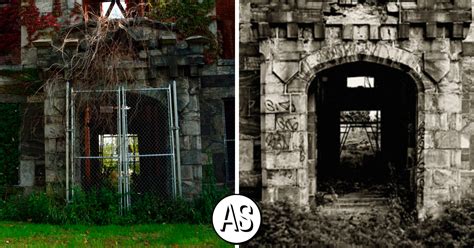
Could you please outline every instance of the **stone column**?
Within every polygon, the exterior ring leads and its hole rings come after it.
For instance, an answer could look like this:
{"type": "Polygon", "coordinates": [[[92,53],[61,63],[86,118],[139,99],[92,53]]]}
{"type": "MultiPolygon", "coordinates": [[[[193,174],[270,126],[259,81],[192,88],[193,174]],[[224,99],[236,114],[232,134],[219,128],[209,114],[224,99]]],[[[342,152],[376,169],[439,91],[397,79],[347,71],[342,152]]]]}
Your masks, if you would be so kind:
{"type": "MultiPolygon", "coordinates": [[[[285,85],[281,79],[274,74],[273,66],[275,62],[267,61],[261,65],[261,111],[262,115],[261,120],[261,125],[262,133],[261,137],[262,151],[262,200],[267,202],[284,201],[289,201],[301,205],[308,205],[308,193],[309,189],[308,185],[307,150],[308,145],[307,138],[307,96],[305,92],[291,93],[287,93],[285,85]]],[[[279,62],[278,68],[286,68],[285,62],[279,62]]]]}
{"type": "Polygon", "coordinates": [[[44,118],[45,124],[44,128],[45,150],[45,179],[47,192],[53,193],[65,196],[65,146],[65,95],[66,93],[65,84],[57,83],[48,83],[45,88],[45,97],[44,108],[45,114],[44,118]]]}

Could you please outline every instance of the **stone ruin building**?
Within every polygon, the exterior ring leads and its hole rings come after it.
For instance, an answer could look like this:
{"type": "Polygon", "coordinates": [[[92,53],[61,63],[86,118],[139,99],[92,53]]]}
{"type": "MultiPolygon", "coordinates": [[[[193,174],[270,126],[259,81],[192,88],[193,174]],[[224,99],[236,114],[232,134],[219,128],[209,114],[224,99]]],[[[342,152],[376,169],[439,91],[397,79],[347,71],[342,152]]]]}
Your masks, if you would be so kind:
{"type": "MultiPolygon", "coordinates": [[[[233,188],[234,174],[234,2],[227,0],[218,1],[211,14],[217,16],[208,29],[219,42],[219,54],[210,61],[207,53],[211,42],[208,37],[199,35],[183,36],[174,24],[162,23],[143,16],[147,9],[139,6],[144,1],[113,1],[37,0],[21,4],[39,10],[35,18],[43,23],[54,17],[61,26],[60,30],[54,30],[55,22],[45,27],[46,31],[31,30],[26,16],[20,16],[18,0],[1,0],[0,11],[11,11],[24,21],[1,29],[0,40],[3,49],[0,53],[0,106],[3,110],[0,150],[3,156],[1,171],[2,194],[6,195],[14,191],[46,191],[70,198],[77,187],[87,190],[110,184],[121,193],[156,193],[164,197],[179,196],[190,198],[199,193],[206,171],[213,172],[218,184],[233,188]],[[121,56],[113,69],[122,73],[112,85],[104,86],[99,82],[92,86],[68,76],[74,74],[73,68],[65,66],[65,57],[82,56],[88,51],[83,30],[92,30],[98,27],[97,17],[81,14],[93,10],[101,15],[102,20],[115,15],[122,15],[120,20],[109,20],[106,25],[118,27],[111,39],[126,39],[134,56],[121,56]],[[66,39],[58,38],[58,33],[70,32],[66,39]],[[6,116],[14,116],[14,121],[5,121],[6,116]],[[137,12],[131,12],[133,4],[139,7],[137,12]]],[[[87,78],[89,83],[102,78],[87,78]]],[[[97,65],[105,70],[110,67],[97,65]]]]}
{"type": "Polygon", "coordinates": [[[405,205],[416,211],[420,218],[439,211],[443,202],[457,202],[474,194],[474,105],[473,101],[474,37],[472,2],[468,0],[412,0],[390,1],[338,0],[323,1],[313,0],[280,1],[262,0],[240,0],[240,101],[239,106],[240,124],[240,192],[269,203],[284,200],[303,205],[311,204],[324,194],[337,194],[340,198],[346,193],[365,190],[367,196],[387,189],[401,197],[405,205]]]}

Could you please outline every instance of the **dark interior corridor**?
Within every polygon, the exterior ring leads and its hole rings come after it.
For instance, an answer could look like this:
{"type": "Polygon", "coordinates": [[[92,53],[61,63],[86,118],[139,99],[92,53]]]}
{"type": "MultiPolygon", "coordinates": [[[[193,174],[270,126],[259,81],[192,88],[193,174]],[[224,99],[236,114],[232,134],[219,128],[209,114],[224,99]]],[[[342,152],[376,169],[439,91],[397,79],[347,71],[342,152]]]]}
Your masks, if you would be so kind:
{"type": "Polygon", "coordinates": [[[317,192],[327,192],[348,193],[363,190],[380,190],[387,193],[395,188],[414,192],[412,180],[414,173],[413,155],[415,144],[416,110],[416,85],[408,75],[398,70],[381,65],[364,62],[357,62],[334,67],[321,72],[309,92],[315,96],[309,98],[315,100],[315,125],[312,131],[316,138],[316,158],[317,192]]]}

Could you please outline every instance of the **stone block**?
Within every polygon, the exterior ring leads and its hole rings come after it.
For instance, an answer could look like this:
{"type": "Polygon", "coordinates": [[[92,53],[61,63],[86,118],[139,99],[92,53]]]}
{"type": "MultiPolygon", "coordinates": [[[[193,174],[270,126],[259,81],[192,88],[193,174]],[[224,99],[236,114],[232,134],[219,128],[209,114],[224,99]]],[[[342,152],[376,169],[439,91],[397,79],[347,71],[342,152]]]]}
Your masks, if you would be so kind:
{"type": "Polygon", "coordinates": [[[184,136],[185,135],[192,135],[190,136],[197,135],[201,135],[200,122],[196,120],[181,120],[180,123],[180,135],[184,136]]]}
{"type": "Polygon", "coordinates": [[[299,70],[299,63],[297,62],[273,62],[272,69],[273,69],[273,73],[279,77],[282,81],[282,82],[287,83],[289,79],[291,79],[299,70]]]}
{"type": "Polygon", "coordinates": [[[265,23],[263,22],[258,24],[258,38],[260,39],[264,39],[268,37],[270,37],[271,33],[270,27],[268,23],[265,23]]]}
{"type": "Polygon", "coordinates": [[[296,186],[297,184],[297,170],[293,169],[281,169],[279,170],[262,170],[262,180],[266,179],[266,185],[272,187],[277,187],[296,186]]]}
{"type": "Polygon", "coordinates": [[[193,178],[193,167],[189,165],[182,165],[181,168],[181,176],[182,180],[192,180],[193,178]]]}
{"type": "Polygon", "coordinates": [[[437,131],[439,132],[435,132],[435,143],[437,148],[459,148],[461,147],[460,140],[460,133],[456,131],[437,131]]]}
{"type": "Polygon", "coordinates": [[[396,40],[397,38],[397,28],[393,26],[385,26],[385,25],[380,27],[380,36],[381,40],[390,41],[396,40]]]}
{"type": "Polygon", "coordinates": [[[461,148],[466,149],[470,147],[470,137],[471,135],[466,133],[462,133],[460,137],[461,148]]]}
{"type": "Polygon", "coordinates": [[[253,140],[243,140],[241,139],[239,143],[239,154],[240,152],[239,160],[239,170],[242,171],[253,171],[254,169],[254,156],[253,158],[254,150],[254,144],[253,140]]]}
{"type": "Polygon", "coordinates": [[[277,189],[278,188],[270,187],[264,187],[262,191],[262,202],[274,202],[278,200],[277,189]]]}
{"type": "Polygon", "coordinates": [[[426,23],[426,38],[436,38],[437,31],[437,27],[436,23],[426,23]]]}
{"type": "Polygon", "coordinates": [[[184,165],[201,164],[201,151],[197,150],[183,151],[182,149],[181,154],[181,163],[184,165]]]}
{"type": "Polygon", "coordinates": [[[462,150],[460,149],[456,149],[458,150],[452,150],[451,153],[451,167],[454,168],[461,168],[462,166],[462,150]]]}
{"type": "Polygon", "coordinates": [[[425,149],[424,154],[425,164],[426,168],[448,168],[450,167],[451,159],[451,155],[449,150],[435,149],[425,149]]]}
{"type": "Polygon", "coordinates": [[[276,114],[274,120],[275,124],[273,125],[276,131],[303,131],[307,129],[306,123],[308,122],[306,121],[307,115],[305,114],[293,114],[287,113],[289,114],[276,114]]]}
{"type": "Polygon", "coordinates": [[[410,34],[410,24],[406,23],[400,23],[398,26],[398,39],[408,39],[410,34]]]}
{"type": "Polygon", "coordinates": [[[309,184],[308,174],[308,170],[306,169],[297,169],[297,186],[302,187],[307,187],[309,184]]]}
{"type": "Polygon", "coordinates": [[[307,99],[306,95],[296,94],[266,94],[261,98],[262,104],[261,102],[262,109],[260,110],[264,113],[305,113],[306,111],[307,99]]]}
{"type": "Polygon", "coordinates": [[[65,136],[65,126],[61,124],[45,124],[44,128],[45,134],[44,132],[45,138],[46,139],[51,139],[64,138],[65,136]]]}
{"type": "Polygon", "coordinates": [[[295,169],[304,168],[304,167],[306,163],[302,162],[300,162],[300,155],[299,151],[284,152],[282,151],[278,153],[272,152],[274,153],[266,152],[264,153],[266,154],[262,154],[262,167],[264,167],[268,169],[295,169]]]}
{"type": "Polygon", "coordinates": [[[431,131],[444,130],[448,130],[448,121],[447,114],[431,113],[426,113],[425,116],[425,126],[426,130],[431,131]]]}
{"type": "Polygon", "coordinates": [[[439,82],[442,78],[446,76],[450,70],[450,62],[451,62],[448,54],[443,52],[425,52],[423,56],[423,62],[424,60],[423,69],[435,82],[439,82]]]}
{"type": "Polygon", "coordinates": [[[193,171],[193,179],[196,180],[201,180],[203,175],[202,172],[202,166],[200,165],[194,165],[193,167],[192,165],[193,171]]]}
{"type": "Polygon", "coordinates": [[[454,113],[461,113],[462,109],[462,98],[460,94],[447,93],[445,94],[442,93],[437,95],[438,97],[438,109],[443,112],[454,113]]]}
{"type": "Polygon", "coordinates": [[[446,114],[447,118],[448,126],[450,130],[461,131],[463,127],[462,113],[452,113],[450,114],[446,114]]]}
{"type": "Polygon", "coordinates": [[[294,186],[287,186],[285,187],[281,187],[277,188],[277,194],[278,200],[283,201],[285,201],[295,203],[299,203],[300,201],[299,197],[302,192],[301,193],[301,188],[294,186]]]}
{"type": "Polygon", "coordinates": [[[33,160],[22,160],[20,161],[19,172],[19,185],[25,187],[34,186],[35,178],[35,164],[33,160]]]}
{"type": "Polygon", "coordinates": [[[316,23],[315,25],[314,23],[314,38],[317,39],[324,39],[325,37],[325,29],[324,24],[320,23],[316,23]]]}
{"type": "MultiPolygon", "coordinates": [[[[449,190],[449,186],[456,186],[458,183],[460,179],[460,174],[457,172],[451,170],[443,169],[434,169],[431,174],[432,178],[433,186],[435,188],[441,188],[445,190],[449,190]]],[[[449,196],[449,192],[444,192],[438,195],[445,194],[449,196]]],[[[436,194],[436,190],[434,190],[430,191],[434,194],[436,194]]]]}
{"type": "Polygon", "coordinates": [[[369,38],[370,40],[374,40],[375,41],[380,39],[380,35],[379,31],[380,25],[370,25],[369,30],[369,38]]]}
{"type": "Polygon", "coordinates": [[[254,188],[259,187],[263,187],[267,186],[263,184],[261,172],[249,171],[239,171],[239,185],[241,188],[244,187],[250,187],[254,188]]]}
{"type": "Polygon", "coordinates": [[[434,133],[432,132],[427,131],[425,132],[424,141],[424,148],[427,149],[433,149],[435,148],[434,133]]]}
{"type": "Polygon", "coordinates": [[[345,25],[343,25],[342,32],[342,39],[345,40],[352,40],[353,38],[353,25],[347,24],[345,25]]]}
{"type": "Polygon", "coordinates": [[[309,181],[309,186],[308,188],[309,192],[308,192],[310,196],[312,196],[316,195],[317,189],[317,187],[316,178],[310,178],[309,181]]]}
{"type": "Polygon", "coordinates": [[[354,40],[365,40],[369,39],[369,26],[367,25],[355,25],[353,28],[353,36],[354,40]]]}

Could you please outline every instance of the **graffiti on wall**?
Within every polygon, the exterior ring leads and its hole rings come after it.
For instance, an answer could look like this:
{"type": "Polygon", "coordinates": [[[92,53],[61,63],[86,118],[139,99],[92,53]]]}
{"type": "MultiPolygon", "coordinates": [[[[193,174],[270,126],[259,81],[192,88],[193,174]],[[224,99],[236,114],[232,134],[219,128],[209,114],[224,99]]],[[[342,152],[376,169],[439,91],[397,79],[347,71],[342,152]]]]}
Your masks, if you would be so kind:
{"type": "Polygon", "coordinates": [[[424,143],[425,123],[421,122],[418,127],[417,132],[416,139],[417,137],[416,150],[416,175],[417,197],[417,205],[420,206],[423,204],[424,197],[423,193],[424,189],[424,174],[425,170],[424,155],[424,143]]]}
{"type": "Polygon", "coordinates": [[[265,102],[265,108],[267,112],[296,112],[296,108],[294,104],[290,100],[286,101],[275,102],[271,100],[267,99],[265,102]]]}
{"type": "Polygon", "coordinates": [[[299,123],[296,117],[281,117],[281,116],[276,118],[276,126],[277,130],[288,131],[297,131],[299,126],[299,123]]]}

